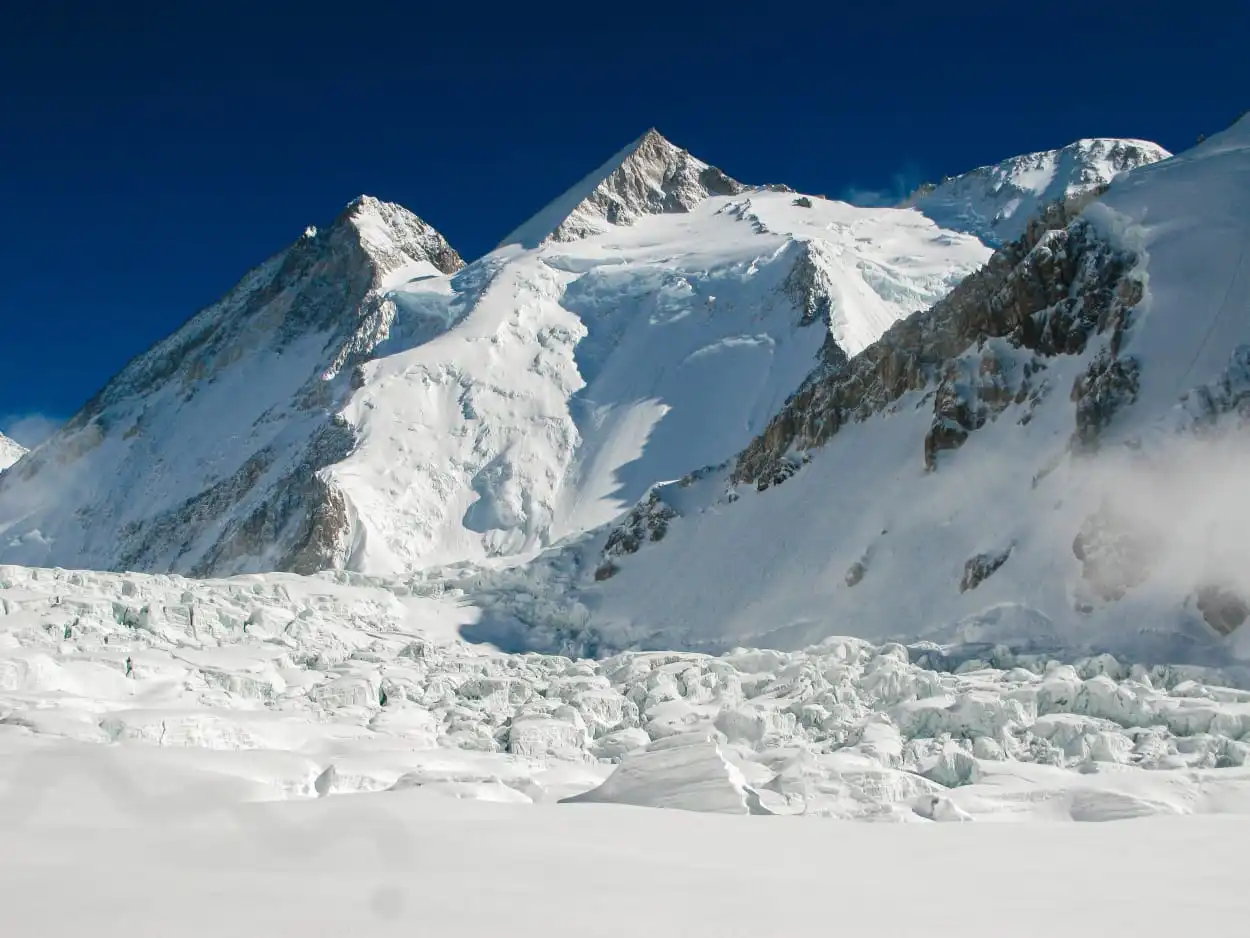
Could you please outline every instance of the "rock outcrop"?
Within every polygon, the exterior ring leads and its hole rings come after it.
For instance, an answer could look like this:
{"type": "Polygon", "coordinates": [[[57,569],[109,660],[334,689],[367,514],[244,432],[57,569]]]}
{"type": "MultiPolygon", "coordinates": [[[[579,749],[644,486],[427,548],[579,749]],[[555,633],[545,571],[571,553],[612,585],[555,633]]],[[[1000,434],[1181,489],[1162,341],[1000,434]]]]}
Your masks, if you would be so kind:
{"type": "Polygon", "coordinates": [[[960,584],[960,591],[964,592],[975,589],[1005,564],[1010,557],[1013,547],[1010,545],[1004,548],[980,553],[968,559],[965,563],[963,575],[960,584]]]}
{"type": "Polygon", "coordinates": [[[1046,392],[1046,358],[1083,352],[1090,335],[1110,331],[1112,335],[1103,365],[1072,390],[1082,414],[1075,436],[1087,445],[1121,405],[1132,397],[1134,365],[1116,357],[1119,333],[1126,328],[1129,313],[1142,297],[1142,284],[1132,275],[1138,259],[1130,252],[1111,247],[1079,214],[1091,196],[1047,208],[1020,239],[998,250],[983,269],[964,280],[946,299],[893,325],[876,343],[848,361],[836,352],[824,360],[765,430],[739,457],[732,479],[764,489],[791,475],[797,453],[820,447],[843,426],[882,412],[908,392],[935,386],[933,424],[921,447],[926,466],[936,469],[939,452],[956,448],[1009,404],[1036,399],[1046,392]]]}
{"type": "Polygon", "coordinates": [[[687,212],[711,195],[734,195],[745,191],[747,187],[668,141],[655,130],[651,129],[500,242],[533,247],[549,241],[568,242],[605,232],[616,226],[631,225],[644,215],[687,212]]]}

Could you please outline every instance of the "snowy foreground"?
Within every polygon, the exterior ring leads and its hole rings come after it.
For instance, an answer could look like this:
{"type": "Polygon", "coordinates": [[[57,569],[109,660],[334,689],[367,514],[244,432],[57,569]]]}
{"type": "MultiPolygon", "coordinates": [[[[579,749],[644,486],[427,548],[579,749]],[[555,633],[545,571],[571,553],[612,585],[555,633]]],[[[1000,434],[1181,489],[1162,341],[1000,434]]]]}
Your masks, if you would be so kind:
{"type": "MultiPolygon", "coordinates": [[[[0,851],[0,919],[7,934],[50,936],[392,935],[471,936],[833,936],[1136,936],[1193,934],[1229,938],[1243,933],[1246,907],[1241,861],[1250,827],[1243,818],[1163,818],[1108,825],[932,825],[928,827],[808,823],[794,818],[727,817],[614,806],[521,806],[449,801],[417,790],[297,803],[206,806],[204,789],[194,807],[158,797],[170,791],[175,779],[145,770],[135,778],[147,820],[98,798],[89,815],[53,816],[54,806],[33,820],[3,814],[5,850],[0,851]]],[[[54,793],[69,798],[77,779],[54,793]]]]}
{"type": "Polygon", "coordinates": [[[722,656],[631,652],[600,661],[505,653],[460,642],[455,631],[472,617],[452,596],[412,596],[404,586],[278,575],[204,581],[0,566],[0,916],[24,934],[329,934],[366,922],[372,934],[583,934],[720,934],[827,934],[839,924],[882,934],[1039,934],[1167,934],[1182,924],[1221,936],[1247,907],[1235,879],[1250,811],[1250,696],[1236,675],[1193,668],[1129,666],[1108,657],[1063,663],[991,649],[883,646],[842,638],[796,653],[744,649],[722,656]],[[907,826],[850,824],[816,818],[909,822],[907,826]],[[1075,827],[1040,822],[1109,820],[1127,823],[1075,827]],[[74,902],[48,901],[71,889],[74,902]]]}

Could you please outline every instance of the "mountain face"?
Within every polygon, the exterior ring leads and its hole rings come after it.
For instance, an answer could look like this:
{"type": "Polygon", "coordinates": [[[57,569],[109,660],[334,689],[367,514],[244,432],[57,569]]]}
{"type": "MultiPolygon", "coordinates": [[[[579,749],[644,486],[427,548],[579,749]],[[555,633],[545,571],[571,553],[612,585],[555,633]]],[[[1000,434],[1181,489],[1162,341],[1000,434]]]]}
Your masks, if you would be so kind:
{"type": "Polygon", "coordinates": [[[2,471],[16,462],[27,452],[26,448],[0,433],[0,471],[2,471]]]}
{"type": "Polygon", "coordinates": [[[945,228],[973,233],[995,247],[1023,236],[1028,222],[1049,204],[1073,200],[1109,184],[1118,175],[1170,157],[1169,152],[1146,140],[1082,139],[1060,149],[1017,156],[919,189],[903,204],[914,206],[945,228]]]}
{"type": "Polygon", "coordinates": [[[413,341],[400,328],[369,365],[343,416],[360,433],[357,449],[326,475],[353,506],[359,537],[353,568],[389,574],[439,564],[523,556],[619,516],[657,480],[679,478],[691,468],[729,458],[759,432],[822,354],[854,354],[899,318],[940,298],[989,254],[975,239],[943,232],[916,212],[857,209],[829,201],[797,205],[794,195],[753,189],[735,196],[712,196],[683,213],[657,213],[586,239],[498,250],[447,281],[425,281],[396,290],[394,300],[415,321],[433,319],[455,324],[431,342],[413,341]]]}
{"type": "Polygon", "coordinates": [[[858,208],[770,188],[745,188],[651,132],[490,254],[467,267],[435,231],[399,207],[362,198],[324,232],[312,232],[246,277],[231,293],[129,365],[48,444],[0,484],[0,560],[33,564],[202,574],[343,568],[390,575],[439,564],[517,559],[616,518],[658,481],[730,458],[760,432],[817,361],[854,356],[900,318],[935,303],[991,253],[975,238],[942,230],[914,210],[858,208]]]}
{"type": "Polygon", "coordinates": [[[42,447],[0,480],[0,552],[6,557],[90,568],[207,571],[267,568],[309,570],[339,564],[349,551],[342,499],[320,481],[317,471],[352,451],[355,432],[337,413],[351,393],[354,370],[388,334],[397,311],[386,291],[412,278],[441,277],[464,266],[460,258],[432,228],[402,208],[365,197],[352,202],[326,230],[310,229],[294,244],[249,273],[227,295],[133,361],[42,447]]]}
{"type": "Polygon", "coordinates": [[[1250,118],[1184,154],[1134,171],[1102,193],[1053,205],[942,301],[893,325],[880,339],[846,361],[828,356],[737,458],[652,490],[620,521],[553,552],[531,568],[464,580],[483,613],[481,633],[535,646],[600,651],[634,646],[709,649],[756,645],[795,649],[837,633],[885,639],[1125,650],[1137,660],[1218,660],[1250,657],[1250,588],[1242,533],[1250,517],[1244,486],[1250,456],[1250,268],[1245,257],[1250,238],[1250,118]]]}
{"type": "Polygon", "coordinates": [[[502,245],[517,244],[530,248],[549,241],[566,242],[608,232],[615,226],[630,225],[645,215],[687,212],[711,196],[741,194],[747,187],[672,144],[652,129],[601,166],[504,239],[502,245]]]}

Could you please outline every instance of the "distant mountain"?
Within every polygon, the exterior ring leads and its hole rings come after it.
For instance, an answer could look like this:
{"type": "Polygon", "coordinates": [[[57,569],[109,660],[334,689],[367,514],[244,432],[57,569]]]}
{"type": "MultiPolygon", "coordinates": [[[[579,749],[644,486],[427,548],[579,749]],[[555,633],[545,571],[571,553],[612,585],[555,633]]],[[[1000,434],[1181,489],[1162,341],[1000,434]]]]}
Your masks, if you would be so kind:
{"type": "Polygon", "coordinates": [[[862,208],[735,182],[651,131],[527,225],[501,248],[466,267],[439,234],[403,208],[361,198],[325,231],[312,231],[248,276],[227,296],[133,362],[34,456],[0,482],[0,561],[200,574],[341,568],[391,575],[442,563],[518,559],[619,516],[655,483],[731,457],[760,432],[817,361],[855,355],[901,318],[940,299],[991,253],[973,237],[943,231],[913,210],[862,208]]]}
{"type": "Polygon", "coordinates": [[[921,187],[903,204],[916,207],[943,227],[973,233],[995,247],[1023,235],[1028,222],[1048,204],[1077,198],[1108,184],[1118,175],[1168,158],[1169,152],[1148,140],[1082,139],[1060,149],[1018,156],[944,180],[939,185],[921,187]]]}
{"type": "Polygon", "coordinates": [[[0,433],[0,471],[13,464],[27,452],[27,449],[11,439],[0,433]]]}

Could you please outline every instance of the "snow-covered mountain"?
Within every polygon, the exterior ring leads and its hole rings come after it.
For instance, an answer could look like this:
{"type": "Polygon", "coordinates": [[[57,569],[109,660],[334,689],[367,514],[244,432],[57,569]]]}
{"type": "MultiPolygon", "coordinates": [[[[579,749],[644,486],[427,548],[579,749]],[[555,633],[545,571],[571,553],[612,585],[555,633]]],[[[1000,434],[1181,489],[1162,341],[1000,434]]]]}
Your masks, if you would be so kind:
{"type": "Polygon", "coordinates": [[[1079,214],[1080,202],[1054,206],[941,303],[899,322],[848,362],[828,359],[735,460],[651,491],[623,521],[551,553],[527,569],[468,577],[461,582],[485,612],[479,633],[510,644],[595,650],[635,646],[721,649],[750,644],[797,649],[831,634],[1062,647],[1115,647],[1147,660],[1249,658],[1250,588],[1242,533],[1250,517],[1244,485],[1250,460],[1244,429],[1250,416],[1250,189],[1250,118],[1184,154],[1134,171],[1079,214]]]}
{"type": "Polygon", "coordinates": [[[940,184],[921,187],[903,204],[915,206],[943,227],[973,233],[996,247],[1022,236],[1028,222],[1048,204],[1073,199],[1107,185],[1118,175],[1167,158],[1172,154],[1149,141],[1099,138],[1079,140],[1060,149],[1021,155],[944,180],[940,184]]]}
{"type": "Polygon", "coordinates": [[[28,450],[24,447],[0,432],[0,472],[18,461],[28,450]]]}
{"type": "Polygon", "coordinates": [[[772,188],[746,188],[650,132],[522,228],[499,249],[465,268],[439,235],[406,210],[361,199],[325,232],[313,232],[245,278],[229,295],[135,361],[15,475],[0,483],[0,559],[13,562],[206,574],[341,567],[391,575],[434,564],[521,557],[614,519],[657,482],[730,458],[760,432],[817,361],[855,355],[899,319],[940,299],[991,253],[976,238],[942,230],[914,210],[857,208],[772,188]]]}
{"type": "Polygon", "coordinates": [[[358,366],[388,334],[397,310],[387,291],[412,279],[444,277],[464,264],[438,233],[405,209],[363,197],[351,203],[325,231],[310,227],[295,243],[246,275],[227,295],[132,361],[57,433],[0,480],[0,556],[32,558],[81,567],[196,571],[245,568],[318,569],[345,553],[342,498],[322,483],[316,472],[352,451],[355,434],[338,413],[352,391],[358,366]]]}

